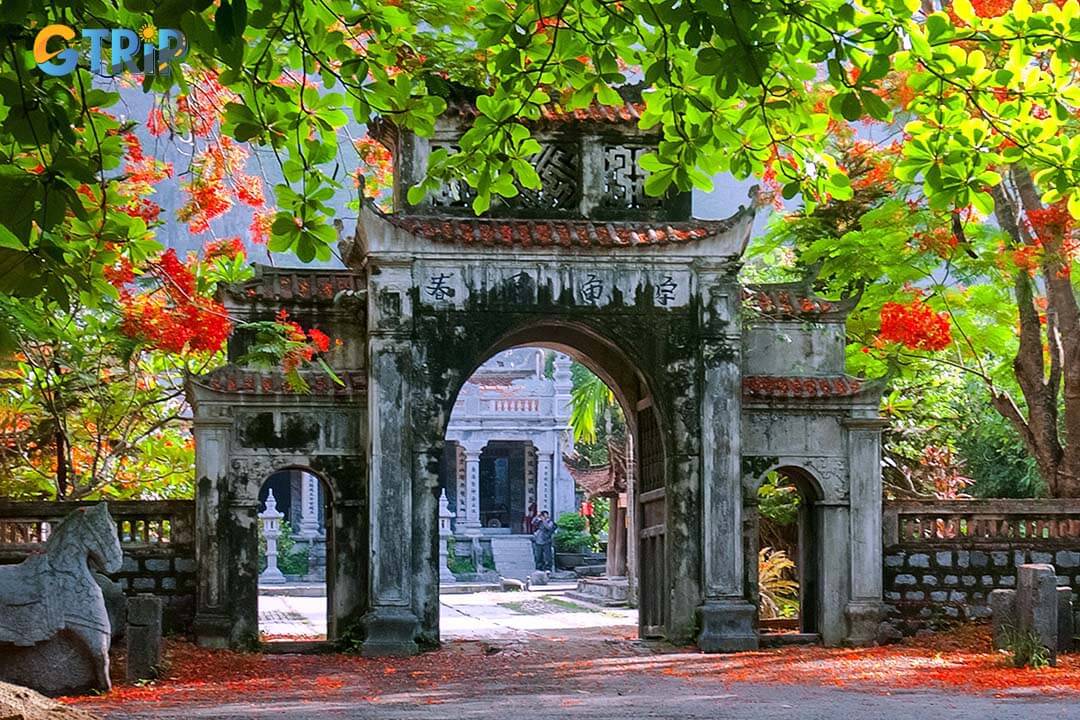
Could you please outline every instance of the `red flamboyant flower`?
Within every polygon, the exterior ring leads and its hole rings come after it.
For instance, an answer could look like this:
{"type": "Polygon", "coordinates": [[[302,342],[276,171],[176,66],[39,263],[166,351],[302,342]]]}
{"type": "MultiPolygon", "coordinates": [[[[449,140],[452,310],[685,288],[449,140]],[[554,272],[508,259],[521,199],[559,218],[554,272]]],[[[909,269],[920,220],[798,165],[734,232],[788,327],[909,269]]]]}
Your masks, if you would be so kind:
{"type": "Polygon", "coordinates": [[[318,352],[323,353],[328,352],[330,345],[330,338],[324,333],[317,329],[312,329],[308,331],[308,336],[318,352]]]}
{"type": "Polygon", "coordinates": [[[945,313],[938,313],[917,298],[905,304],[893,302],[886,303],[881,310],[881,326],[878,337],[881,341],[899,343],[910,349],[936,351],[944,349],[952,342],[949,316],[945,313]]]}
{"type": "Polygon", "coordinates": [[[219,257],[224,257],[231,260],[245,253],[245,248],[241,239],[235,236],[207,243],[204,248],[204,258],[209,261],[219,257]]]}
{"type": "Polygon", "coordinates": [[[272,209],[263,209],[254,211],[249,227],[250,238],[251,242],[261,245],[266,244],[269,238],[274,217],[275,211],[272,209]]]}

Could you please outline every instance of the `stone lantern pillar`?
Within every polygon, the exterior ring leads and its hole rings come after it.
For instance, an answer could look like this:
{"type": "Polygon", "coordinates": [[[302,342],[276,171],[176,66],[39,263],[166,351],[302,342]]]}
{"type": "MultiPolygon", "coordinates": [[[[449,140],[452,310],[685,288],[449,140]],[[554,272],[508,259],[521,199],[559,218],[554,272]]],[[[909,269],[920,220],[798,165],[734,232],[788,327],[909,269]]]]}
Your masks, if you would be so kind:
{"type": "Polygon", "coordinates": [[[452,535],[451,522],[456,514],[450,510],[445,489],[442,489],[439,500],[439,553],[440,575],[440,584],[453,583],[456,579],[449,569],[448,564],[449,556],[447,542],[452,535]]]}
{"type": "Polygon", "coordinates": [[[278,584],[285,583],[286,579],[278,567],[277,552],[277,540],[281,534],[281,520],[285,515],[276,509],[276,500],[271,489],[267,495],[265,511],[257,515],[263,523],[263,531],[266,542],[267,567],[259,576],[259,584],[278,584]]]}

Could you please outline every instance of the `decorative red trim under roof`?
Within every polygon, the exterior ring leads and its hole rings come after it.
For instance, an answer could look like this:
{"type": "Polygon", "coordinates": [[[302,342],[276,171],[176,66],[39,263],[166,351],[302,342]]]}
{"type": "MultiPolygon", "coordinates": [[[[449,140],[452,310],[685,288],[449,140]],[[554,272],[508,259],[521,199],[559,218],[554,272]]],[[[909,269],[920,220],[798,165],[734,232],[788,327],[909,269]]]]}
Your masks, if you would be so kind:
{"type": "Polygon", "coordinates": [[[825,398],[848,397],[856,395],[865,387],[865,380],[848,376],[811,377],[745,376],[742,382],[744,396],[752,398],[825,398]]]}
{"type": "Polygon", "coordinates": [[[729,229],[734,223],[730,220],[696,220],[670,223],[637,221],[605,222],[552,219],[536,220],[438,217],[410,215],[386,215],[391,224],[416,236],[435,242],[468,246],[571,247],[615,248],[620,247],[648,247],[688,243],[710,237],[729,229]]]}
{"type": "Polygon", "coordinates": [[[245,370],[231,366],[219,369],[205,376],[192,380],[198,385],[220,393],[273,396],[284,395],[347,396],[363,392],[366,388],[366,375],[361,371],[338,372],[338,376],[344,384],[340,385],[334,382],[325,372],[306,372],[300,373],[310,387],[309,393],[300,393],[292,389],[285,381],[283,374],[279,372],[245,370]]]}

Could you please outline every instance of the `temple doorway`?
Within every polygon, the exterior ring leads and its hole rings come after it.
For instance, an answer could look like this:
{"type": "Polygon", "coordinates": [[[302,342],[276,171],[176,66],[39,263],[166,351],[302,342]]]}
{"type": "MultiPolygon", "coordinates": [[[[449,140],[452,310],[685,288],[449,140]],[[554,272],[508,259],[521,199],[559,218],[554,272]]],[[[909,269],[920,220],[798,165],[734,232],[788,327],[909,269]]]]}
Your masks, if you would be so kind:
{"type": "Polygon", "coordinates": [[[440,627],[443,640],[575,636],[592,633],[604,636],[636,636],[637,612],[628,593],[626,486],[628,475],[626,417],[614,393],[600,378],[565,352],[541,346],[522,346],[499,352],[480,365],[460,390],[448,423],[440,470],[440,627]],[[623,588],[623,593],[594,593],[595,586],[613,583],[623,588]],[[536,545],[535,531],[550,541],[536,545]],[[609,577],[612,567],[619,577],[609,577]]]}
{"type": "Polygon", "coordinates": [[[327,562],[332,556],[332,542],[326,528],[332,517],[329,490],[317,475],[302,468],[287,468],[271,474],[261,486],[258,498],[258,620],[260,641],[270,643],[320,642],[327,640],[329,609],[332,592],[328,584],[327,562]]]}

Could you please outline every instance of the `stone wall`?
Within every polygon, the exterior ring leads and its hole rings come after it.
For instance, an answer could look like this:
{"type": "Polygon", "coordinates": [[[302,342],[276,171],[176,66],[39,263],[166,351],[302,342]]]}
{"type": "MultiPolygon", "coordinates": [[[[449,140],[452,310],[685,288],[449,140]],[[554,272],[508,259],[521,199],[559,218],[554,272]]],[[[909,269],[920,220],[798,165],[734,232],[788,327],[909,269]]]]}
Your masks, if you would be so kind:
{"type": "Polygon", "coordinates": [[[910,631],[957,619],[983,618],[989,616],[988,595],[993,589],[1016,587],[1016,567],[1025,563],[1050,563],[1057,569],[1059,586],[1069,586],[1080,593],[1080,502],[1069,500],[966,500],[962,501],[907,501],[886,503],[883,517],[884,549],[884,596],[892,618],[910,631]]]}
{"type": "MultiPolygon", "coordinates": [[[[194,529],[194,502],[186,500],[162,501],[114,501],[107,504],[117,527],[124,554],[123,564],[119,572],[110,575],[111,579],[121,584],[126,594],[151,593],[162,598],[166,631],[189,630],[194,619],[195,573],[194,529]]],[[[76,508],[94,504],[89,502],[11,502],[0,502],[0,564],[18,563],[42,547],[47,540],[52,527],[76,508]]]]}

